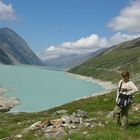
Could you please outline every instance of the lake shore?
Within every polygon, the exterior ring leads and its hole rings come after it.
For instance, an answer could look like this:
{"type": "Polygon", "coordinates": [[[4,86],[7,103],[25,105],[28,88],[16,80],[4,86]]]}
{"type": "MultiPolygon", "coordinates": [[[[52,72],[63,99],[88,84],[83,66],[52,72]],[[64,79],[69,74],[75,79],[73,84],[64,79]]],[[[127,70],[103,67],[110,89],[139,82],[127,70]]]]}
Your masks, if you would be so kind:
{"type": "Polygon", "coordinates": [[[99,92],[97,92],[90,95],[92,96],[87,96],[76,99],[77,100],[81,99],[85,99],[93,96],[101,95],[111,92],[111,91],[116,89],[117,87],[118,86],[109,81],[103,81],[99,79],[95,79],[92,77],[85,76],[71,73],[67,72],[64,73],[67,75],[72,76],[77,78],[81,80],[84,80],[88,82],[92,82],[91,83],[100,85],[100,86],[106,90],[99,92]]]}
{"type": "MultiPolygon", "coordinates": [[[[0,112],[5,112],[9,111],[17,105],[21,104],[20,103],[19,99],[15,97],[6,97],[3,95],[12,89],[10,89],[2,87],[0,87],[0,112]]],[[[13,88],[12,90],[14,90],[13,88]]]]}
{"type": "Polygon", "coordinates": [[[0,87],[0,96],[9,91],[7,90],[9,89],[2,87],[0,87]]]}

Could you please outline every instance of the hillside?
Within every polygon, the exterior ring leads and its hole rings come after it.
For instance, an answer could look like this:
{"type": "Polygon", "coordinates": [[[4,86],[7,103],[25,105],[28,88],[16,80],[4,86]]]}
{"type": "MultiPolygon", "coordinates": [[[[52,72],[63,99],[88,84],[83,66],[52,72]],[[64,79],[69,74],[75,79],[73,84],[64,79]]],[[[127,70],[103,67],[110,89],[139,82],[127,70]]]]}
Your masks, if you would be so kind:
{"type": "Polygon", "coordinates": [[[0,28],[0,63],[5,64],[24,64],[39,65],[43,65],[43,63],[41,61],[29,47],[25,41],[15,32],[12,30],[8,28],[0,28]]]}
{"type": "Polygon", "coordinates": [[[121,71],[125,69],[126,69],[130,72],[131,76],[132,79],[138,84],[140,84],[140,43],[140,38],[139,38],[129,41],[113,46],[110,48],[106,50],[97,56],[88,60],[80,65],[69,70],[69,72],[73,73],[87,76],[91,76],[95,78],[104,80],[111,81],[115,83],[121,78],[120,75],[121,71]]]}
{"type": "MultiPolygon", "coordinates": [[[[50,109],[46,111],[31,113],[17,112],[19,113],[0,113],[0,139],[4,140],[9,139],[14,140],[18,139],[25,140],[51,140],[55,139],[66,140],[139,140],[140,138],[140,92],[134,96],[134,103],[129,113],[129,125],[127,130],[122,130],[119,126],[114,123],[113,118],[112,111],[115,105],[116,90],[110,93],[96,96],[78,100],[50,109]],[[62,117],[66,122],[70,117],[71,115],[76,123],[67,124],[60,121],[62,117]],[[78,117],[77,112],[79,109],[86,112],[87,114],[85,118],[78,117]],[[38,127],[37,123],[43,123],[48,124],[42,128],[38,127]],[[55,113],[59,111],[67,111],[67,113],[61,114],[55,113]],[[56,122],[54,127],[51,122],[56,122]],[[47,120],[51,120],[49,124],[47,120]],[[83,120],[80,122],[77,120],[83,120]],[[59,131],[59,133],[55,133],[59,131]]],[[[140,74],[139,70],[140,66],[139,64],[140,60],[140,38],[119,44],[110,48],[103,52],[99,55],[95,57],[90,59],[81,65],[70,70],[70,72],[76,73],[97,78],[104,80],[109,80],[115,83],[121,78],[120,75],[121,70],[128,68],[131,74],[137,85],[140,85],[140,74]]]]}
{"type": "MultiPolygon", "coordinates": [[[[25,140],[56,140],[54,139],[66,140],[70,139],[75,140],[139,140],[140,136],[140,112],[139,114],[140,109],[136,111],[137,110],[131,109],[129,115],[129,126],[127,130],[121,130],[119,126],[114,123],[112,119],[111,112],[112,111],[115,104],[115,97],[116,93],[115,91],[111,92],[111,93],[99,96],[91,97],[92,98],[83,99],[66,104],[49,110],[36,113],[12,113],[0,114],[0,139],[5,140],[9,140],[7,139],[14,140],[18,139],[25,140]],[[77,129],[77,128],[68,129],[66,126],[64,128],[66,132],[65,136],[58,135],[57,137],[53,138],[53,136],[48,137],[48,133],[47,127],[45,127],[41,129],[37,129],[26,131],[24,130],[32,126],[33,129],[33,124],[40,121],[45,122],[43,121],[47,122],[47,120],[59,120],[59,118],[69,115],[74,112],[75,112],[80,109],[87,112],[87,117],[83,120],[88,121],[83,124],[84,126],[81,127],[77,129]],[[56,111],[60,110],[64,109],[68,111],[68,113],[66,114],[56,114],[56,111]]],[[[140,104],[140,94],[137,94],[134,99],[135,105],[133,105],[133,109],[136,104],[140,104]]],[[[52,126],[48,126],[50,130],[52,126]]],[[[54,128],[51,133],[56,129],[54,128]]],[[[57,130],[60,129],[58,126],[57,130]]]]}
{"type": "Polygon", "coordinates": [[[55,58],[42,60],[46,65],[48,67],[58,69],[69,69],[78,65],[79,65],[90,58],[93,57],[97,56],[99,54],[105,50],[106,49],[102,49],[95,52],[93,52],[82,54],[63,54],[63,53],[59,56],[55,58]]]}

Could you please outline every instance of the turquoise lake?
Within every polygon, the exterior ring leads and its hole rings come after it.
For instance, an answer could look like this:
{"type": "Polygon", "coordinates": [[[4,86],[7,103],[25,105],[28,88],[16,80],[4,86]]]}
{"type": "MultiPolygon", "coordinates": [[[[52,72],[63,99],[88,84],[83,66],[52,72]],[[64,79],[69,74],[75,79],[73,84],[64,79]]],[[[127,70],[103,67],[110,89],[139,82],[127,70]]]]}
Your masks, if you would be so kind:
{"type": "Polygon", "coordinates": [[[16,90],[12,91],[7,92],[4,96],[17,97],[21,102],[21,104],[16,106],[15,108],[10,111],[17,112],[33,112],[46,110],[50,108],[64,104],[73,101],[78,98],[93,95],[91,94],[101,91],[101,92],[105,90],[102,87],[97,84],[90,83],[90,82],[78,79],[72,76],[66,75],[64,71],[47,70],[47,69],[43,67],[27,66],[18,66],[4,65],[0,65],[0,85],[7,88],[14,89],[16,90]]]}

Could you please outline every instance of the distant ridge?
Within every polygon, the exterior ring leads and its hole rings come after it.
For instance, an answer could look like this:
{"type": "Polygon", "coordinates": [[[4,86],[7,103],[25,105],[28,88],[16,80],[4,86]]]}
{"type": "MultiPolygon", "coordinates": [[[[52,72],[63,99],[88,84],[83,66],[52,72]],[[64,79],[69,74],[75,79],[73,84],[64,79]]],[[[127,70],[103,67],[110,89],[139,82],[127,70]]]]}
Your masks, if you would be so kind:
{"type": "Polygon", "coordinates": [[[116,83],[121,78],[120,75],[121,71],[126,69],[130,72],[131,76],[135,82],[136,84],[140,86],[140,37],[135,39],[121,43],[117,45],[111,47],[105,50],[101,53],[95,57],[89,59],[80,65],[69,70],[69,72],[82,75],[89,76],[99,79],[104,80],[111,81],[116,83]]]}
{"type": "Polygon", "coordinates": [[[46,65],[48,67],[55,69],[69,69],[78,65],[79,65],[85,61],[92,57],[94,57],[99,54],[106,49],[104,49],[104,48],[95,52],[92,52],[84,54],[63,54],[60,56],[56,58],[51,59],[43,61],[46,65]]]}
{"type": "Polygon", "coordinates": [[[41,61],[29,47],[27,43],[15,32],[11,29],[6,27],[7,28],[0,28],[0,63],[5,64],[13,64],[13,65],[17,64],[21,64],[38,65],[43,65],[43,63],[41,61]]]}

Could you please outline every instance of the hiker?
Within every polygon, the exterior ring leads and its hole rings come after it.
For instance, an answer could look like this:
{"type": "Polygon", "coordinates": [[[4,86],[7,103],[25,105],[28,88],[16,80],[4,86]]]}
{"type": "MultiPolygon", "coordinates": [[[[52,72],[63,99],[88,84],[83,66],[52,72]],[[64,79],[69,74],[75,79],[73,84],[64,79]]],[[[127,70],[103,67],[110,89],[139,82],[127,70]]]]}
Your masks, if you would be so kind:
{"type": "Polygon", "coordinates": [[[135,93],[139,90],[138,89],[133,82],[129,80],[129,73],[128,71],[124,71],[123,73],[122,71],[122,80],[119,81],[118,86],[116,100],[116,105],[114,109],[114,117],[116,118],[114,118],[117,124],[121,125],[123,129],[127,129],[128,125],[128,112],[131,105],[132,105],[133,95],[135,93]]]}

